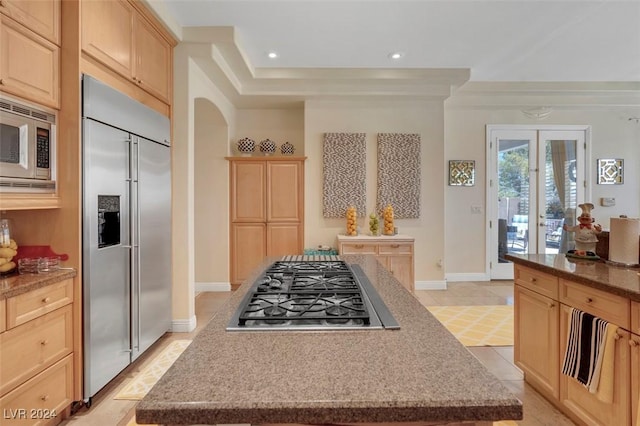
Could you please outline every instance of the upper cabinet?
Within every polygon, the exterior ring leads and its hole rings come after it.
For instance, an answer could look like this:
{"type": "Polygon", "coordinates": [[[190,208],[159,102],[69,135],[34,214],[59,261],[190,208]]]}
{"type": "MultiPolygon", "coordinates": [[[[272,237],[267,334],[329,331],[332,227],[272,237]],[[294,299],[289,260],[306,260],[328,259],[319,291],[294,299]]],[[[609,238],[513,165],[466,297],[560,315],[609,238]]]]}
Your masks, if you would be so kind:
{"type": "Polygon", "coordinates": [[[10,17],[53,43],[59,46],[61,38],[60,33],[60,13],[61,9],[60,4],[60,0],[38,1],[28,0],[2,0],[0,3],[0,13],[10,17]]]}
{"type": "Polygon", "coordinates": [[[84,52],[165,103],[169,104],[171,99],[172,55],[173,41],[168,39],[131,3],[125,0],[113,1],[83,1],[81,14],[82,24],[81,46],[84,52]]]}
{"type": "Polygon", "coordinates": [[[58,109],[60,105],[60,47],[56,44],[60,42],[60,2],[9,1],[3,0],[0,3],[0,63],[0,91],[14,95],[44,105],[58,109]]]}

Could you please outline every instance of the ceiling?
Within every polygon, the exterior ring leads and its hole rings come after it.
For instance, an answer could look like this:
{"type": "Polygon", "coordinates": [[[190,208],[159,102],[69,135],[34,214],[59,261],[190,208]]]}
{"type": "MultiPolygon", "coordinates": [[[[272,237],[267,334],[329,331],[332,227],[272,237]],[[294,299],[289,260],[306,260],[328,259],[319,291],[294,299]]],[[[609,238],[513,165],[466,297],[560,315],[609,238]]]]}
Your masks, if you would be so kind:
{"type": "Polygon", "coordinates": [[[594,1],[572,0],[567,1],[507,0],[501,1],[479,0],[466,1],[462,0],[147,0],[151,3],[163,2],[166,10],[180,27],[233,27],[237,46],[250,69],[379,69],[467,68],[471,71],[469,81],[536,82],[640,82],[640,0],[626,1],[609,0],[594,1]],[[396,61],[388,57],[391,52],[401,52],[403,56],[396,61]],[[272,60],[266,55],[273,50],[279,56],[272,60]]]}

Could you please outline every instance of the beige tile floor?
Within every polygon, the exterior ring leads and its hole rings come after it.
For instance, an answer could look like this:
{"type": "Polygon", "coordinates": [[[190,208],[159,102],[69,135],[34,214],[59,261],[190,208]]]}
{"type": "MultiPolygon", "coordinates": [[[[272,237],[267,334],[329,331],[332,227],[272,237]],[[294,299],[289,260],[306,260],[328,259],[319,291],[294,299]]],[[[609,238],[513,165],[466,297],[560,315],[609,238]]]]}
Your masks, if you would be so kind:
{"type": "MultiPolygon", "coordinates": [[[[118,426],[125,426],[133,416],[136,401],[113,400],[113,398],[128,379],[136,374],[173,339],[192,339],[216,312],[228,299],[231,293],[221,292],[219,293],[202,293],[197,296],[196,303],[197,329],[190,333],[168,333],[138,360],[118,376],[93,398],[91,408],[84,407],[77,411],[74,416],[62,423],[63,425],[118,426]]],[[[504,347],[470,347],[469,350],[478,358],[480,362],[509,388],[524,404],[524,419],[517,425],[532,426],[570,426],[574,424],[523,381],[523,374],[513,363],[513,346],[504,347]]],[[[513,304],[513,281],[494,281],[492,282],[471,282],[449,283],[447,290],[416,290],[416,296],[424,306],[440,305],[444,306],[459,305],[496,305],[513,304]]]]}

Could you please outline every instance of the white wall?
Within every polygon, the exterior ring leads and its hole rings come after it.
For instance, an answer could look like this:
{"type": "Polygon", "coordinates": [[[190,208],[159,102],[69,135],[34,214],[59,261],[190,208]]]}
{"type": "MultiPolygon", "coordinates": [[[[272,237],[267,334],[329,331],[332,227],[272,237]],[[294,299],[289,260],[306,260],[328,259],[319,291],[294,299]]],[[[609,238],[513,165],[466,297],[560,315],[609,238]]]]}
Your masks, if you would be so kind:
{"type": "MultiPolygon", "coordinates": [[[[195,192],[195,120],[196,98],[206,99],[216,106],[229,128],[235,125],[235,109],[231,104],[190,57],[190,45],[180,43],[174,50],[174,93],[172,151],[172,235],[173,239],[172,266],[173,287],[172,302],[173,331],[190,331],[196,327],[194,302],[195,292],[195,192]]],[[[220,198],[228,201],[228,182],[221,182],[215,191],[220,198]]],[[[228,220],[220,224],[221,234],[225,236],[224,240],[228,246],[228,220]]]]}
{"type": "Polygon", "coordinates": [[[223,158],[229,154],[229,128],[221,113],[211,101],[199,97],[195,100],[194,121],[194,207],[195,279],[197,291],[229,290],[229,265],[228,232],[229,215],[228,202],[229,179],[228,162],[223,158]]]}
{"type": "MultiPolygon", "coordinates": [[[[322,189],[323,181],[322,158],[323,135],[327,132],[366,132],[367,154],[367,213],[374,211],[376,198],[377,133],[383,132],[406,133],[417,133],[421,135],[422,148],[421,153],[422,178],[421,193],[421,218],[415,219],[395,220],[400,233],[415,237],[415,281],[431,281],[440,282],[444,279],[443,270],[437,264],[444,255],[444,154],[443,103],[410,101],[398,102],[388,101],[384,102],[308,101],[305,106],[305,153],[307,157],[305,172],[305,247],[314,247],[320,244],[337,247],[336,235],[345,231],[345,219],[325,219],[322,215],[322,189]]],[[[365,218],[360,218],[360,226],[366,229],[365,218]]]]}
{"type": "Polygon", "coordinates": [[[304,156],[304,110],[301,104],[300,108],[290,109],[239,109],[236,114],[237,124],[231,131],[231,139],[230,143],[231,149],[234,155],[238,155],[236,143],[239,139],[247,137],[255,140],[256,144],[255,155],[260,155],[260,151],[258,145],[261,141],[268,138],[275,142],[277,146],[277,150],[276,154],[280,155],[280,149],[281,145],[288,141],[295,147],[295,155],[304,156]]]}
{"type": "MultiPolygon", "coordinates": [[[[608,106],[572,107],[555,108],[550,117],[542,121],[525,118],[519,106],[509,107],[484,107],[480,98],[477,106],[449,106],[456,101],[455,94],[445,105],[445,160],[463,159],[476,161],[476,185],[472,187],[446,187],[445,227],[446,243],[445,251],[447,275],[481,275],[485,273],[486,208],[485,203],[486,163],[485,154],[486,140],[485,131],[488,124],[544,124],[590,125],[592,130],[589,166],[589,181],[591,195],[586,197],[597,205],[592,215],[607,230],[609,226],[609,218],[625,214],[631,217],[640,217],[640,125],[627,118],[640,116],[640,109],[608,106]],[[596,185],[596,162],[597,158],[624,158],[625,180],[624,185],[596,185]],[[616,207],[603,207],[598,204],[601,197],[616,197],[616,207]],[[471,210],[472,205],[482,205],[482,214],[474,214],[471,210]]],[[[491,102],[491,96],[487,95],[485,101],[488,106],[491,102]]],[[[516,98],[514,104],[519,105],[516,98]]]]}

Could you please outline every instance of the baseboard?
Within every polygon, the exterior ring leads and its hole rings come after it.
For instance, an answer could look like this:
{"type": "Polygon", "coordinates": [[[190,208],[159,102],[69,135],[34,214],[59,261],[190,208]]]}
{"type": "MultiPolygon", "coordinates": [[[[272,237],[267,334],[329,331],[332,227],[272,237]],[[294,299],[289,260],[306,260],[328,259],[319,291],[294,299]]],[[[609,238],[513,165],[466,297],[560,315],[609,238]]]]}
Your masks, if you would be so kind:
{"type": "Polygon", "coordinates": [[[415,281],[415,290],[446,290],[447,288],[446,280],[432,280],[428,281],[415,281]]]}
{"type": "Polygon", "coordinates": [[[230,283],[226,282],[195,282],[194,288],[196,293],[205,292],[222,292],[231,291],[231,287],[230,283]]]}
{"type": "Polygon", "coordinates": [[[171,332],[175,332],[179,333],[182,332],[187,333],[193,331],[196,327],[197,323],[196,316],[194,315],[189,319],[182,319],[172,320],[171,327],[171,332]]]}
{"type": "Polygon", "coordinates": [[[446,281],[451,282],[476,281],[490,281],[489,275],[485,273],[453,273],[449,274],[445,274],[446,281]]]}

